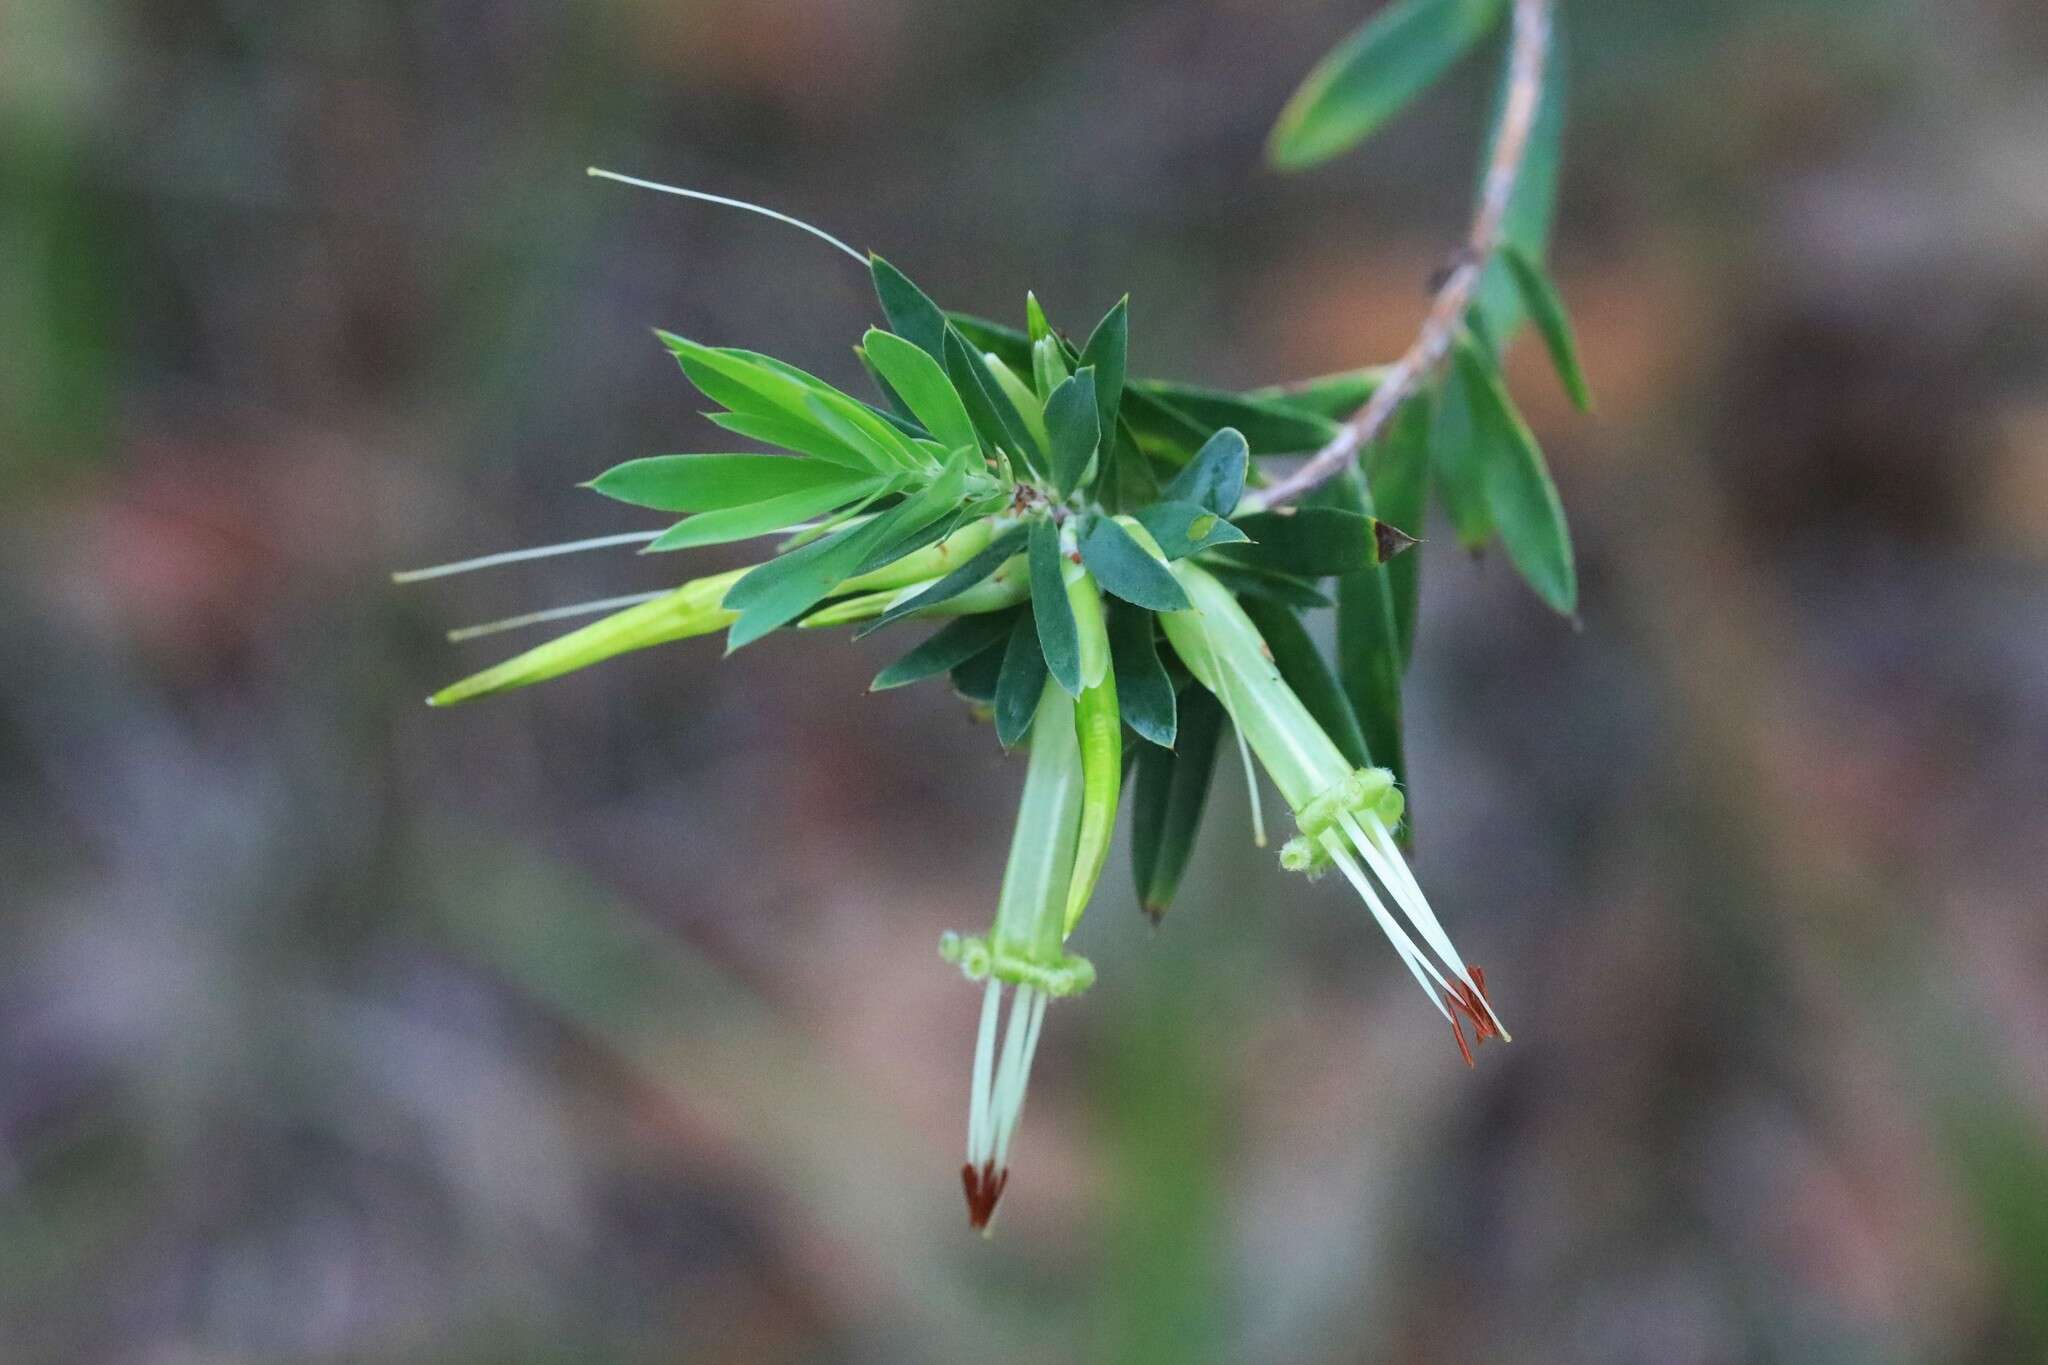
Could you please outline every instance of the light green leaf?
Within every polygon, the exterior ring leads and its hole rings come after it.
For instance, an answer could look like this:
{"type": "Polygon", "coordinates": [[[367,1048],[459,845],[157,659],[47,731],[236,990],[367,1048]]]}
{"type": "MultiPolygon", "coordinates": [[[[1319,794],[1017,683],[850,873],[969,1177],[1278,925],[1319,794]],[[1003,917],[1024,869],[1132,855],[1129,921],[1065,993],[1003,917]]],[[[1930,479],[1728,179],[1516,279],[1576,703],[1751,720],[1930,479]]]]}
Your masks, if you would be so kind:
{"type": "Polygon", "coordinates": [[[1025,549],[1028,532],[1025,526],[1014,526],[997,535],[985,548],[959,567],[950,572],[915,597],[888,610],[857,634],[858,639],[904,617],[949,601],[984,581],[1008,560],[1025,549]]]}
{"type": "Polygon", "coordinates": [[[657,553],[718,544],[785,531],[813,518],[836,510],[878,491],[884,484],[873,477],[792,492],[747,505],[704,512],[681,521],[645,547],[644,553],[657,553]]]}
{"type": "Polygon", "coordinates": [[[605,496],[634,505],[675,512],[704,512],[735,507],[809,489],[858,481],[858,477],[839,465],[777,455],[745,454],[689,454],[656,456],[628,461],[606,471],[585,485],[605,496]]]}
{"type": "Polygon", "coordinates": [[[1281,169],[1300,169],[1341,153],[1373,132],[1430,86],[1497,23],[1505,7],[1504,0],[1398,0],[1382,10],[1319,62],[1283,109],[1268,140],[1268,159],[1281,169]]]}
{"type": "Polygon", "coordinates": [[[1265,599],[1251,598],[1240,603],[1266,645],[1281,676],[1350,764],[1356,767],[1372,766],[1372,757],[1349,699],[1295,612],[1265,599]]]}
{"type": "Polygon", "coordinates": [[[948,450],[977,446],[976,431],[955,389],[938,362],[915,345],[891,333],[872,328],[864,335],[863,352],[907,407],[939,444],[948,450]]]}
{"type": "Polygon", "coordinates": [[[1453,360],[1474,403],[1473,413],[1480,454],[1482,494],[1512,563],[1543,600],[1567,617],[1575,613],[1577,588],[1573,550],[1561,502],[1538,445],[1487,357],[1468,341],[1460,341],[1453,360]]]}

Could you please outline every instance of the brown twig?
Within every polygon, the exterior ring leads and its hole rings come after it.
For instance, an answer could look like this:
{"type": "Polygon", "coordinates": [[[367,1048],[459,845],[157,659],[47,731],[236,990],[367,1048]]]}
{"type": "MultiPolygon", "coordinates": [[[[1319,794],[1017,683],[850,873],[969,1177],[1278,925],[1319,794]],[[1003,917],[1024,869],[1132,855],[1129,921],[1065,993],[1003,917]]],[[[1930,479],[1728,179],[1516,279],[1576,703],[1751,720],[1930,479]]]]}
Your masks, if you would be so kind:
{"type": "Polygon", "coordinates": [[[1348,418],[1337,434],[1301,466],[1246,500],[1261,508],[1272,508],[1296,501],[1337,476],[1378,438],[1400,407],[1445,357],[1499,242],[1504,222],[1524,160],[1541,97],[1551,30],[1550,0],[1515,0],[1511,41],[1509,87],[1471,229],[1456,262],[1442,282],[1414,342],[1400,358],[1386,368],[1383,379],[1366,404],[1348,418]]]}

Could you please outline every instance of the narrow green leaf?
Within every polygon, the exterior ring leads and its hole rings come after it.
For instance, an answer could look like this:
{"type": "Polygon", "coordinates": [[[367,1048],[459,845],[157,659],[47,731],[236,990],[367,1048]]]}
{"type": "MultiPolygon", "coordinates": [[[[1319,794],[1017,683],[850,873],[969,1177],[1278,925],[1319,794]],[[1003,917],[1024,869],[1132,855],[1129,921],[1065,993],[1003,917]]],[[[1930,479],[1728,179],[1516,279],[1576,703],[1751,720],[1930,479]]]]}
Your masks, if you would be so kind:
{"type": "Polygon", "coordinates": [[[1288,512],[1265,512],[1239,517],[1236,522],[1250,542],[1221,552],[1236,562],[1308,579],[1372,568],[1380,562],[1380,523],[1374,518],[1330,507],[1308,506],[1288,512]]]}
{"type": "Polygon", "coordinates": [[[1106,433],[1114,431],[1126,380],[1128,361],[1128,294],[1113,305],[1091,334],[1079,357],[1079,366],[1095,369],[1095,392],[1100,430],[1106,433]]]}
{"type": "Polygon", "coordinates": [[[1242,565],[1228,564],[1212,559],[1203,567],[1239,597],[1259,597],[1300,611],[1332,607],[1333,599],[1320,592],[1312,581],[1242,565]]]}
{"type": "Polygon", "coordinates": [[[1033,614],[1038,638],[1049,673],[1070,696],[1078,696],[1083,686],[1078,629],[1065,583],[1065,560],[1060,549],[1060,530],[1049,520],[1038,520],[1032,524],[1028,548],[1033,614]]]}
{"type": "Polygon", "coordinates": [[[972,351],[956,329],[947,329],[944,344],[944,363],[947,375],[961,399],[986,451],[1004,449],[1041,477],[1046,477],[1043,457],[1019,413],[978,352],[972,351]]]}
{"type": "Polygon", "coordinates": [[[1433,423],[1429,440],[1431,467],[1435,488],[1461,545],[1476,554],[1491,538],[1494,527],[1481,482],[1482,468],[1481,435],[1475,417],[1476,398],[1467,382],[1464,367],[1453,364],[1447,368],[1435,401],[1433,423]]]}
{"type": "MultiPolygon", "coordinates": [[[[1553,4],[1551,40],[1545,66],[1541,98],[1502,226],[1502,241],[1536,262],[1545,259],[1555,216],[1569,81],[1566,6],[1553,4]]],[[[1482,320],[1486,334],[1495,348],[1510,344],[1524,317],[1521,296],[1505,262],[1497,255],[1483,274],[1473,311],[1482,320]]],[[[1482,193],[1511,76],[1509,60],[1504,57],[1497,86],[1487,146],[1479,167],[1475,193],[1482,193]]]]}
{"type": "Polygon", "coordinates": [[[1010,632],[1006,630],[1004,638],[985,649],[979,654],[952,669],[949,676],[954,692],[968,701],[991,707],[996,698],[1010,632]]]}
{"type": "Polygon", "coordinates": [[[1095,370],[1084,368],[1059,383],[1045,400],[1044,415],[1050,454],[1051,473],[1056,491],[1064,498],[1080,486],[1100,443],[1100,429],[1096,405],[1095,370]]]}
{"type": "Polygon", "coordinates": [[[1133,380],[1133,387],[1148,398],[1166,404],[1206,435],[1227,427],[1237,429],[1253,453],[1260,456],[1287,454],[1317,450],[1336,434],[1337,423],[1306,408],[1260,396],[1155,380],[1133,380]]]}
{"type": "Polygon", "coordinates": [[[944,362],[943,342],[946,326],[945,314],[920,288],[898,269],[879,256],[870,254],[871,275],[882,310],[892,332],[916,346],[937,361],[944,362]]]}
{"type": "Polygon", "coordinates": [[[1561,296],[1544,268],[1519,248],[1511,244],[1503,249],[1502,256],[1516,285],[1524,307],[1541,335],[1564,390],[1579,411],[1591,412],[1592,399],[1579,361],[1575,339],[1561,296]]]}
{"type": "Polygon", "coordinates": [[[1160,486],[1151,462],[1140,449],[1127,423],[1119,420],[1114,429],[1114,441],[1105,441],[1103,451],[1109,466],[1098,478],[1096,490],[1106,509],[1114,513],[1128,513],[1159,500],[1160,486]]]}
{"type": "Polygon", "coordinates": [[[1047,670],[1032,611],[1025,611],[1015,622],[1007,644],[994,698],[995,724],[999,741],[1005,749],[1013,748],[1028,732],[1045,686],[1047,670]]]}
{"type": "Polygon", "coordinates": [[[746,454],[691,454],[655,456],[627,461],[604,472],[585,486],[624,503],[672,512],[705,512],[735,507],[814,488],[858,482],[858,477],[840,465],[778,455],[746,454]]]}
{"type": "Polygon", "coordinates": [[[993,353],[1006,364],[1021,374],[1031,369],[1031,348],[1033,339],[1027,332],[990,320],[959,312],[947,312],[945,317],[974,353],[993,353]]]}
{"type": "Polygon", "coordinates": [[[1025,549],[1028,532],[1022,525],[1009,528],[995,537],[988,546],[915,597],[893,607],[857,633],[856,638],[860,638],[904,617],[951,600],[985,580],[1007,561],[1025,549]]]}
{"type": "Polygon", "coordinates": [[[1122,602],[1107,603],[1109,640],[1117,695],[1123,719],[1137,734],[1156,745],[1171,748],[1175,742],[1177,715],[1175,691],[1157,652],[1153,614],[1122,602]]]}
{"type": "Polygon", "coordinates": [[[955,668],[1009,637],[1015,623],[1016,609],[1009,611],[966,616],[950,622],[879,673],[870,684],[870,691],[887,690],[909,684],[955,668]]]}
{"type": "Polygon", "coordinates": [[[975,429],[955,389],[938,362],[918,347],[890,333],[871,328],[863,338],[863,352],[914,416],[940,445],[949,451],[977,445],[975,429]]]}
{"type": "Polygon", "coordinates": [[[796,491],[747,505],[704,512],[682,520],[644,548],[643,553],[658,553],[718,544],[785,531],[812,518],[839,509],[882,487],[881,481],[871,477],[796,491]]]}
{"type": "Polygon", "coordinates": [[[1246,534],[1231,522],[1199,504],[1182,501],[1162,501],[1145,508],[1136,514],[1136,519],[1152,536],[1168,560],[1176,560],[1208,548],[1242,542],[1247,539],[1246,534]]]}
{"type": "Polygon", "coordinates": [[[1383,367],[1374,366],[1322,376],[1283,385],[1270,386],[1250,391],[1244,397],[1257,401],[1305,411],[1333,422],[1345,420],[1364,406],[1384,378],[1383,367]]]}
{"type": "Polygon", "coordinates": [[[1066,364],[1059,338],[1045,335],[1032,344],[1032,356],[1034,388],[1042,403],[1071,373],[1066,364]]]}
{"type": "Polygon", "coordinates": [[[1224,517],[1230,517],[1242,497],[1247,474],[1249,450],[1245,438],[1235,429],[1226,427],[1209,438],[1192,459],[1163,490],[1163,499],[1194,503],[1224,517]]]}
{"type": "Polygon", "coordinates": [[[1104,590],[1125,601],[1155,611],[1187,610],[1190,605],[1187,595],[1165,566],[1139,546],[1126,530],[1109,517],[1098,518],[1079,546],[1086,567],[1104,590]]]}
{"type": "Polygon", "coordinates": [[[1480,433],[1481,491],[1511,561],[1537,594],[1554,609],[1568,617],[1575,612],[1577,588],[1573,549],[1561,502],[1535,437],[1519,414],[1498,375],[1475,346],[1461,342],[1453,361],[1474,401],[1475,429],[1480,433]]]}
{"type": "Polygon", "coordinates": [[[704,413],[709,421],[735,434],[773,446],[826,460],[860,473],[871,473],[874,467],[867,458],[834,436],[810,423],[780,413],[727,411],[704,413]]]}
{"type": "Polygon", "coordinates": [[[1401,0],[1385,8],[1320,61],[1283,109],[1268,140],[1268,158],[1280,169],[1297,170],[1340,154],[1373,132],[1423,92],[1498,22],[1506,0],[1401,0]]]}
{"type": "MultiPolygon", "coordinates": [[[[1338,677],[1372,759],[1394,772],[1397,781],[1405,781],[1401,684],[1403,668],[1392,582],[1388,571],[1367,569],[1340,576],[1336,582],[1337,604],[1336,626],[1338,677]]],[[[1368,514],[1373,505],[1365,482],[1352,470],[1317,492],[1317,501],[1360,515],[1368,514]]]]}
{"type": "Polygon", "coordinates": [[[1177,739],[1172,751],[1147,744],[1139,752],[1132,827],[1132,857],[1139,901],[1155,924],[1172,901],[1192,853],[1213,776],[1224,714],[1213,695],[1198,685],[1189,687],[1180,697],[1177,739]]]}
{"type": "Polygon", "coordinates": [[[1040,302],[1033,291],[1027,291],[1026,300],[1027,335],[1034,344],[1052,335],[1052,330],[1046,315],[1040,302]]]}
{"type": "MultiPolygon", "coordinates": [[[[1427,390],[1410,398],[1397,412],[1384,439],[1368,461],[1369,484],[1372,510],[1391,524],[1420,532],[1426,513],[1432,409],[1427,390]]],[[[1411,657],[1419,597],[1420,553],[1404,553],[1383,564],[1404,670],[1411,657]]]]}
{"type": "Polygon", "coordinates": [[[1242,607],[1257,628],[1283,678],[1350,764],[1356,767],[1372,766],[1371,753],[1349,700],[1296,613],[1262,598],[1241,600],[1242,607]]]}

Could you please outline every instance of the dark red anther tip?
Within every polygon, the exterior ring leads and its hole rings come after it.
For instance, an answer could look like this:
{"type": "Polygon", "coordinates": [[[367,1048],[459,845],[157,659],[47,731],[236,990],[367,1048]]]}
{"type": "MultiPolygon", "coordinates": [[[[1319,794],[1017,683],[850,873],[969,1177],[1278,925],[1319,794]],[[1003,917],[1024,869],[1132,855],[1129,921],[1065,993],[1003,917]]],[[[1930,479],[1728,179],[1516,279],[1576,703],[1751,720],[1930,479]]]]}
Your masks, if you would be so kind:
{"type": "Polygon", "coordinates": [[[971,1227],[978,1231],[986,1229],[1007,1182],[1008,1174],[1007,1167],[998,1175],[991,1161],[984,1164],[978,1172],[971,1163],[963,1164],[961,1172],[971,1227]]]}
{"type": "Polygon", "coordinates": [[[1472,979],[1472,985],[1455,980],[1446,994],[1446,1002],[1452,1012],[1451,1020],[1457,1045],[1468,1068],[1475,1065],[1472,1048],[1491,1038],[1499,1036],[1499,1031],[1486,1005],[1487,1001],[1484,970],[1468,963],[1467,969],[1472,979]],[[1468,1044],[1459,1019],[1461,1014],[1475,1027],[1473,1044],[1468,1044]]]}

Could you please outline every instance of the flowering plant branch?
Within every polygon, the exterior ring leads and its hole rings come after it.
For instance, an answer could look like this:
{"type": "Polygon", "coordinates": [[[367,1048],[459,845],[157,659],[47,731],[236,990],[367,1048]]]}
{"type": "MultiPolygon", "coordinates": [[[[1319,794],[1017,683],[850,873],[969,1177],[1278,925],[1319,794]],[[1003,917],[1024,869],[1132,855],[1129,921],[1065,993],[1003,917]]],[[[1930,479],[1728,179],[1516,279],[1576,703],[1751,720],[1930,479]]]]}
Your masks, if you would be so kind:
{"type": "MultiPolygon", "coordinates": [[[[722,429],[766,450],[647,456],[605,470],[587,486],[616,501],[680,517],[665,528],[498,555],[400,576],[409,579],[630,542],[650,554],[774,536],[781,542],[757,563],[652,594],[545,610],[454,633],[459,639],[590,612],[601,618],[436,692],[441,706],[533,684],[635,649],[723,631],[729,653],[778,630],[857,626],[862,635],[911,619],[938,627],[873,679],[877,691],[945,675],[1008,749],[1029,746],[1023,794],[994,921],[985,935],[946,934],[940,954],[983,988],[961,1177],[971,1224],[986,1229],[1009,1179],[1009,1157],[1049,1002],[1090,988],[1096,970],[1067,946],[1093,900],[1128,784],[1138,902],[1156,923],[1173,899],[1196,838],[1227,720],[1249,779],[1262,766],[1295,822],[1279,862],[1312,878],[1339,869],[1471,1060],[1473,1044],[1506,1036],[1481,973],[1457,952],[1406,862],[1400,689],[1415,630],[1417,527],[1433,484],[1462,540],[1476,549],[1498,532],[1511,559],[1546,602],[1570,613],[1577,591],[1563,513],[1539,452],[1498,374],[1498,351],[1526,315],[1537,324],[1573,397],[1585,396],[1562,307],[1540,264],[1555,177],[1559,82],[1545,75],[1552,30],[1549,0],[1515,0],[1505,88],[1467,249],[1443,282],[1415,344],[1391,366],[1236,393],[1139,377],[1130,367],[1130,301],[1118,301],[1078,343],[1028,294],[1022,330],[945,310],[891,263],[773,210],[684,189],[672,192],[764,214],[812,233],[868,268],[882,317],[855,349],[877,392],[871,403],[768,355],[657,333],[722,429]],[[1304,614],[1335,606],[1335,668],[1304,626],[1304,614]],[[1307,462],[1262,488],[1261,461],[1307,452],[1307,462]]],[[[1270,152],[1286,168],[1333,156],[1398,111],[1500,22],[1507,0],[1398,0],[1324,60],[1280,117],[1270,152]]],[[[1266,843],[1254,782],[1254,839],[1266,843]]]]}

